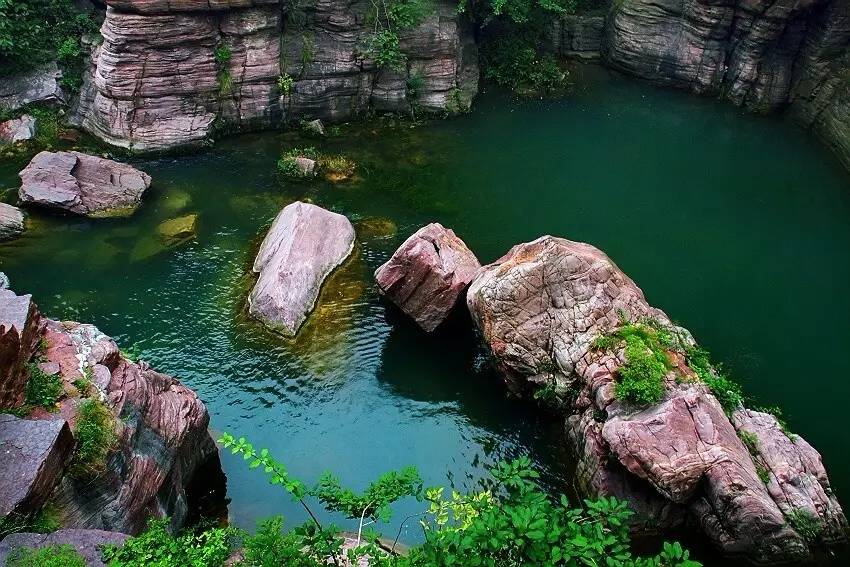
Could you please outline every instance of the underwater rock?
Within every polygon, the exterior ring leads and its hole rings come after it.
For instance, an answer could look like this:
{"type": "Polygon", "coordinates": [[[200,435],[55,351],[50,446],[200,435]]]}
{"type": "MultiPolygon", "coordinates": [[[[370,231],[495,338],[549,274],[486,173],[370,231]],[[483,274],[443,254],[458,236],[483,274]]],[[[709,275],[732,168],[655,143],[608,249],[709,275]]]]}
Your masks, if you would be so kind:
{"type": "Polygon", "coordinates": [[[74,447],[74,440],[66,420],[25,420],[6,414],[0,414],[0,521],[7,520],[13,524],[17,521],[24,522],[46,502],[56,483],[62,474],[74,447]]]}
{"type": "Polygon", "coordinates": [[[19,296],[9,289],[0,289],[0,408],[19,407],[24,401],[24,390],[28,377],[26,366],[37,350],[44,323],[31,295],[23,295],[19,296]]]}
{"type": "Polygon", "coordinates": [[[196,237],[197,223],[198,215],[193,213],[165,221],[157,227],[157,233],[163,243],[167,246],[174,246],[192,238],[196,237]]]}
{"type": "Polygon", "coordinates": [[[648,305],[641,290],[603,252],[587,244],[546,236],[512,248],[504,257],[483,268],[468,290],[467,304],[474,321],[511,390],[520,395],[547,394],[567,415],[567,438],[579,460],[579,485],[593,496],[604,494],[623,495],[639,503],[637,513],[661,514],[663,528],[681,527],[686,519],[683,509],[719,550],[765,563],[811,558],[813,545],[848,541],[847,523],[820,463],[820,456],[807,444],[780,437],[778,428],[756,434],[781,454],[768,466],[746,447],[736,431],[755,415],[739,407],[732,422],[688,363],[684,349],[694,344],[689,332],[673,325],[665,313],[648,305]],[[625,345],[617,342],[609,349],[597,347],[595,341],[631,321],[649,321],[668,330],[679,341],[665,350],[670,366],[663,380],[663,399],[641,407],[616,399],[615,390],[620,370],[627,361],[625,345]],[[766,486],[761,471],[766,468],[800,485],[792,507],[778,486],[766,486]],[[796,506],[811,514],[811,522],[830,537],[812,543],[794,524],[796,506]]]}
{"type": "Polygon", "coordinates": [[[30,533],[19,533],[11,534],[0,542],[0,565],[5,565],[7,560],[16,550],[25,548],[36,549],[43,547],[68,545],[74,548],[84,559],[88,567],[106,567],[102,560],[101,547],[107,545],[122,545],[129,536],[121,533],[99,530],[73,529],[62,529],[48,534],[30,533]]]}
{"type": "Polygon", "coordinates": [[[267,326],[287,336],[294,336],[314,307],[322,286],[328,275],[348,258],[353,249],[355,238],[354,228],[346,217],[304,202],[295,202],[284,208],[275,219],[261,246],[252,270],[260,275],[248,298],[249,312],[267,326]]]}
{"type": "Polygon", "coordinates": [[[36,135],[37,120],[30,115],[25,114],[17,118],[0,123],[0,145],[30,140],[36,135]]]}
{"type": "Polygon", "coordinates": [[[376,270],[375,277],[381,292],[413,319],[425,331],[430,332],[437,328],[448,316],[467,287],[476,275],[481,266],[478,260],[465,244],[451,229],[447,229],[438,223],[431,223],[420,229],[406,240],[387,262],[376,270]]]}
{"type": "Polygon", "coordinates": [[[25,215],[21,210],[11,205],[0,202],[0,241],[12,239],[23,233],[25,229],[25,215]]]}
{"type": "Polygon", "coordinates": [[[150,176],[126,164],[77,152],[52,152],[42,151],[34,157],[24,170],[19,173],[22,180],[19,196],[23,203],[55,208],[90,217],[126,216],[133,213],[140,203],[143,194],[151,184],[150,176]]]}
{"type": "Polygon", "coordinates": [[[17,74],[4,77],[0,84],[0,107],[12,111],[17,110],[27,105],[35,103],[50,104],[65,104],[65,96],[60,85],[61,72],[55,62],[51,62],[46,65],[17,74]]]}
{"type": "Polygon", "coordinates": [[[395,222],[388,218],[370,217],[361,220],[355,223],[359,239],[387,239],[396,236],[398,228],[395,222]]]}

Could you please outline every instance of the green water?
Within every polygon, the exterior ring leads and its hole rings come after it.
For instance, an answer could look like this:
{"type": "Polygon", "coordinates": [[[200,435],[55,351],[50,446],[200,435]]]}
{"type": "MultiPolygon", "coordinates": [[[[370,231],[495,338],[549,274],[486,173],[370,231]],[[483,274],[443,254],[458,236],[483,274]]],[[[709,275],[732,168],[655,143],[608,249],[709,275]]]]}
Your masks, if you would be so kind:
{"type": "MultiPolygon", "coordinates": [[[[570,491],[569,458],[564,452],[562,428],[525,405],[507,399],[484,367],[473,336],[462,317],[429,338],[380,300],[370,275],[406,237],[425,222],[438,221],[455,229],[484,262],[495,260],[513,244],[549,233],[601,246],[644,290],[649,300],[692,331],[761,404],[783,406],[793,428],[821,450],[838,496],[848,505],[850,470],[845,417],[836,404],[849,400],[850,294],[850,178],[817,142],[784,120],[754,117],[730,106],[595,73],[563,101],[514,101],[497,94],[482,94],[472,115],[417,127],[387,121],[343,129],[342,135],[315,142],[323,150],[344,152],[359,162],[358,178],[347,183],[282,184],[273,171],[280,150],[304,142],[292,134],[265,133],[229,139],[198,155],[133,161],[155,179],[144,205],[132,219],[92,221],[33,213],[31,231],[21,240],[0,245],[0,264],[18,292],[30,292],[49,316],[92,322],[125,345],[135,344],[156,368],[180,377],[208,403],[214,429],[242,434],[288,463],[292,473],[310,482],[328,468],[356,487],[391,467],[416,464],[427,483],[471,488],[489,462],[530,452],[551,487],[570,491]],[[295,343],[271,335],[245,316],[243,305],[251,279],[245,275],[264,231],[283,204],[306,198],[358,221],[378,217],[396,223],[396,235],[362,235],[355,260],[334,277],[312,319],[295,343]],[[196,240],[153,256],[157,223],[187,212],[200,213],[196,240]]],[[[304,516],[289,499],[236,459],[224,456],[232,520],[247,528],[258,518],[282,512],[296,523],[304,516]]],[[[15,186],[20,163],[0,163],[0,186],[15,186]]],[[[412,542],[418,537],[414,521],[401,537],[412,542]]],[[[418,509],[417,503],[404,503],[396,519],[418,509]]]]}

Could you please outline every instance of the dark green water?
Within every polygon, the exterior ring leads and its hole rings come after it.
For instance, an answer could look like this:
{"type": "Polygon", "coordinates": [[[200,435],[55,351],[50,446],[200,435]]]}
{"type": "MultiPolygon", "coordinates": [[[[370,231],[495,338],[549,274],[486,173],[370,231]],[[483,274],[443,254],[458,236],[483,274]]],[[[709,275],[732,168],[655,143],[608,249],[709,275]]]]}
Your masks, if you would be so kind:
{"type": "MultiPolygon", "coordinates": [[[[267,133],[230,139],[199,155],[134,161],[155,179],[143,208],[130,220],[91,221],[33,213],[31,231],[21,240],[0,245],[0,264],[18,292],[32,293],[48,315],[94,323],[125,345],[135,344],[156,368],[180,377],[209,404],[213,428],[245,435],[289,464],[292,473],[310,482],[328,468],[356,487],[389,468],[415,464],[428,483],[470,488],[488,463],[510,455],[530,452],[552,486],[569,491],[569,466],[559,425],[537,416],[533,409],[508,400],[481,366],[474,339],[462,319],[429,338],[379,300],[371,274],[414,229],[434,219],[454,228],[484,262],[494,260],[514,244],[549,233],[601,246],[644,290],[649,300],[693,332],[761,404],[783,406],[792,427],[821,450],[840,499],[850,505],[850,460],[845,414],[836,404],[849,400],[850,295],[850,178],[816,141],[783,120],[753,117],[731,107],[603,74],[584,83],[565,101],[515,101],[485,93],[470,116],[413,128],[403,123],[353,127],[317,145],[323,150],[345,152],[360,164],[358,180],[347,183],[280,184],[273,171],[280,151],[300,141],[290,135],[267,133]],[[393,237],[361,237],[357,259],[338,274],[299,340],[287,343],[245,318],[243,306],[250,280],[245,275],[264,231],[282,206],[303,197],[358,221],[375,216],[392,220],[399,229],[393,237]],[[178,248],[148,257],[157,223],[185,212],[200,213],[198,238],[178,248]]],[[[300,523],[303,512],[239,460],[225,456],[231,516],[240,526],[279,512],[300,523]]],[[[0,186],[16,186],[19,163],[0,163],[0,186]]],[[[396,519],[418,508],[407,502],[396,519]]],[[[402,536],[414,541],[415,527],[402,536]]]]}

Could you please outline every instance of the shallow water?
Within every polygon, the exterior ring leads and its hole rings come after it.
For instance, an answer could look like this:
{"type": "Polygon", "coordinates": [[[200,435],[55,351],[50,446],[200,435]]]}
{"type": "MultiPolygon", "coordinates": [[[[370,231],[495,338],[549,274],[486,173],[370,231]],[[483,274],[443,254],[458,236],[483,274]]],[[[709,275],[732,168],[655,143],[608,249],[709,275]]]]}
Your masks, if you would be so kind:
{"type": "MultiPolygon", "coordinates": [[[[152,366],[181,378],[209,404],[213,428],[244,435],[288,464],[292,474],[311,482],[326,468],[358,488],[388,468],[415,464],[427,483],[471,488],[488,462],[530,452],[550,486],[570,491],[569,458],[564,454],[560,426],[522,404],[507,400],[483,365],[467,321],[461,316],[430,338],[379,300],[371,274],[414,229],[434,219],[454,229],[486,263],[516,244],[547,233],[590,242],[605,250],[644,290],[649,301],[689,328],[760,404],[782,406],[792,427],[821,450],[839,496],[848,505],[850,466],[844,415],[835,405],[850,399],[850,359],[844,355],[850,340],[850,296],[844,291],[850,275],[850,178],[815,140],[783,119],[753,117],[733,107],[586,69],[587,78],[563,101],[515,101],[494,93],[481,96],[472,115],[416,127],[391,121],[348,127],[328,140],[301,140],[294,134],[266,133],[232,138],[199,155],[132,160],[155,180],[141,210],[132,219],[91,221],[33,213],[30,232],[21,240],[0,245],[0,268],[10,276],[15,291],[31,293],[49,316],[95,323],[125,346],[135,344],[152,366]],[[245,316],[243,305],[251,281],[247,271],[266,228],[283,205],[304,197],[360,223],[358,255],[327,286],[318,309],[295,342],[274,336],[245,316]],[[359,177],[349,182],[282,183],[273,172],[280,150],[305,142],[355,158],[359,177]],[[155,231],[158,222],[189,212],[200,213],[198,238],[177,248],[158,252],[155,231]],[[376,234],[362,220],[389,219],[398,230],[376,234]]],[[[296,523],[305,520],[300,509],[239,459],[225,456],[231,519],[248,528],[259,518],[281,512],[296,523]]],[[[20,163],[0,163],[0,187],[16,185],[20,163]]],[[[395,521],[419,508],[411,501],[400,508],[395,521]]],[[[401,537],[413,542],[418,536],[414,520],[401,537]]],[[[394,536],[397,522],[384,531],[394,536]]]]}

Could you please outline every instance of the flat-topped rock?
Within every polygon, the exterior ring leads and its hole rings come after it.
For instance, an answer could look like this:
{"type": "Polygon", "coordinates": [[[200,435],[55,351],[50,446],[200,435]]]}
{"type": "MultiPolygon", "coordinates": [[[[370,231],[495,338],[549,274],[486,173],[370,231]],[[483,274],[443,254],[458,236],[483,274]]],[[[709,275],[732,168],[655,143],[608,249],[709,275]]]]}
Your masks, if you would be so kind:
{"type": "Polygon", "coordinates": [[[165,14],[179,12],[227,10],[242,8],[248,8],[279,4],[280,0],[110,0],[109,5],[116,9],[129,12],[136,12],[146,14],[165,14]]]}
{"type": "Polygon", "coordinates": [[[65,420],[45,421],[23,420],[8,414],[0,414],[0,518],[12,517],[13,521],[27,518],[44,504],[60,478],[75,443],[70,430],[65,420]]]}
{"type": "Polygon", "coordinates": [[[140,203],[142,196],[151,184],[151,176],[126,164],[77,152],[51,152],[43,151],[36,155],[20,174],[22,185],[19,191],[20,200],[24,203],[59,209],[91,217],[125,216],[133,213],[140,203]]]}
{"type": "Polygon", "coordinates": [[[25,141],[32,139],[36,133],[36,120],[33,116],[25,114],[17,118],[0,123],[0,145],[25,141]]]}
{"type": "Polygon", "coordinates": [[[55,62],[51,62],[46,65],[9,76],[5,76],[0,82],[0,107],[13,111],[33,103],[52,104],[64,104],[66,97],[60,85],[61,72],[55,62]]]}
{"type": "Polygon", "coordinates": [[[307,203],[297,202],[287,206],[278,214],[262,244],[253,266],[253,271],[260,275],[248,298],[249,312],[267,326],[288,336],[294,336],[315,306],[323,283],[330,273],[347,259],[353,250],[355,238],[354,228],[346,217],[307,203]]]}
{"type": "Polygon", "coordinates": [[[101,558],[101,546],[108,545],[122,545],[129,536],[121,533],[99,530],[77,529],[62,529],[49,534],[27,533],[19,533],[11,534],[0,542],[0,565],[5,565],[7,560],[15,551],[23,548],[38,549],[43,547],[68,545],[74,548],[85,560],[88,567],[106,567],[101,558]]]}
{"type": "Polygon", "coordinates": [[[25,229],[25,215],[21,210],[13,206],[0,202],[0,241],[12,239],[23,233],[25,229]]]}
{"type": "Polygon", "coordinates": [[[479,261],[460,238],[451,230],[438,223],[432,223],[420,229],[406,240],[387,262],[376,270],[375,277],[381,292],[416,321],[421,328],[429,332],[434,330],[446,319],[469,284],[481,268],[479,261]]]}
{"type": "Polygon", "coordinates": [[[24,387],[28,378],[25,367],[36,350],[43,324],[40,314],[30,295],[18,295],[8,289],[0,289],[0,407],[4,408],[19,407],[24,401],[24,387]]]}

